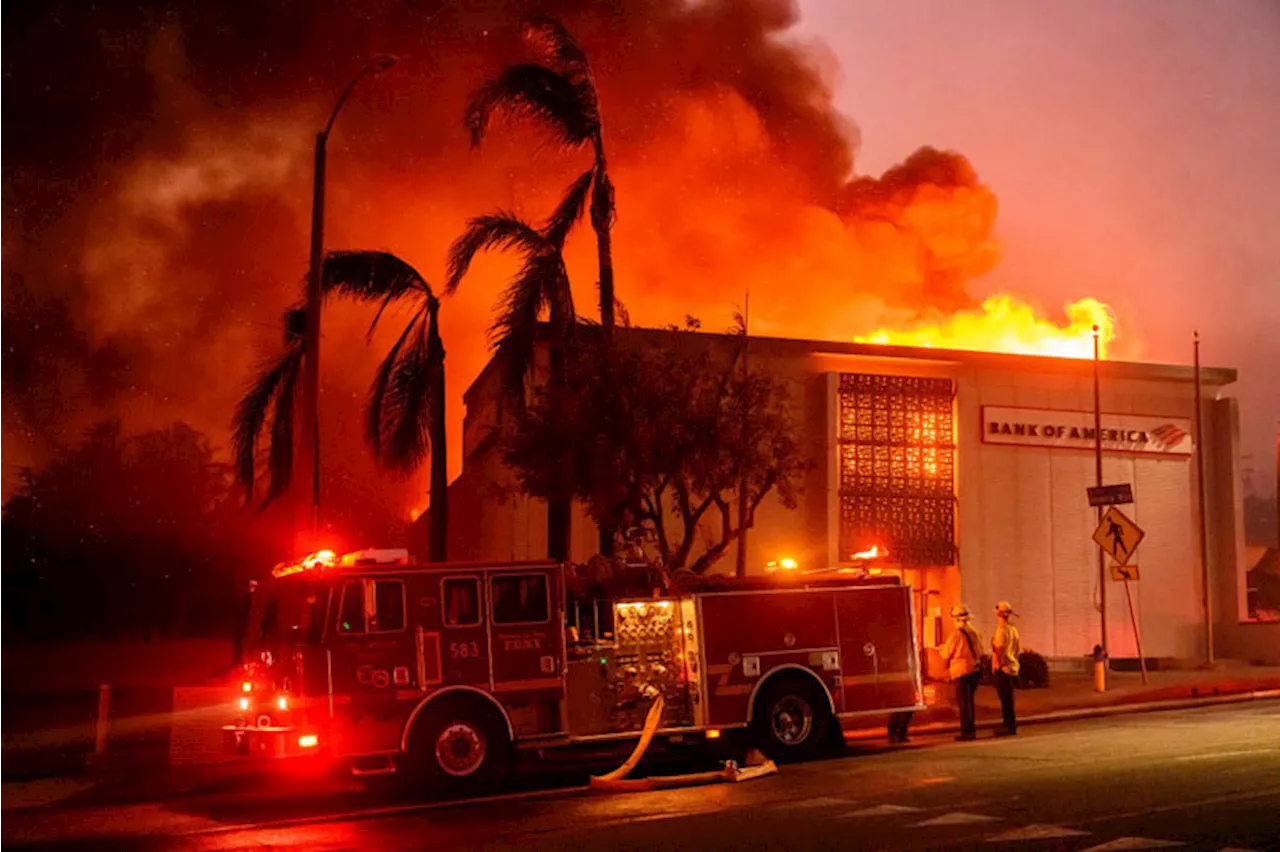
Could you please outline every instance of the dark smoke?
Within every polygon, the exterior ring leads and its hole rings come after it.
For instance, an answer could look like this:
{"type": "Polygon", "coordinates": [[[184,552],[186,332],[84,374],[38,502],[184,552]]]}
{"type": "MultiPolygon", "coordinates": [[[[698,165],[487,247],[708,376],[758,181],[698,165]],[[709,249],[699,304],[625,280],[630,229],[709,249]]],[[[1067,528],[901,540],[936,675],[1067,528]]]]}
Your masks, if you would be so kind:
{"type": "MultiPolygon", "coordinates": [[[[391,52],[402,60],[391,72],[363,84],[345,110],[330,145],[328,248],[390,248],[438,281],[445,248],[468,216],[502,205],[539,219],[579,163],[554,149],[534,128],[498,128],[481,152],[469,150],[460,117],[471,88],[505,63],[525,56],[515,23],[532,9],[557,15],[577,35],[594,63],[618,194],[618,292],[639,323],[664,323],[690,312],[729,314],[747,284],[765,332],[849,336],[827,308],[865,291],[881,304],[951,307],[964,302],[962,279],[990,268],[994,199],[957,155],[924,152],[886,183],[850,182],[858,131],[833,110],[821,52],[786,41],[797,10],[786,0],[517,3],[307,2],[198,0],[176,7],[160,2],[24,4],[7,10],[3,35],[4,431],[6,494],[16,465],[38,462],[104,414],[137,429],[184,418],[226,446],[226,421],[254,366],[278,341],[277,317],[296,298],[306,263],[311,144],[339,89],[374,53],[391,52]],[[960,193],[974,249],[955,251],[954,223],[946,216],[918,215],[960,193]],[[911,181],[937,179],[940,187],[926,198],[913,192],[911,181]],[[930,232],[947,230],[946,253],[934,249],[930,232]],[[803,278],[809,295],[793,298],[794,278],[803,278]]],[[[360,442],[359,409],[380,345],[364,346],[364,317],[340,306],[327,314],[322,363],[328,489],[339,499],[402,515],[422,498],[424,477],[404,484],[376,478],[360,442]]],[[[449,352],[453,456],[459,453],[460,394],[486,358],[482,334],[506,264],[489,260],[445,307],[441,326],[449,352]]],[[[592,248],[580,242],[568,254],[582,306],[591,305],[592,248]]],[[[861,306],[837,318],[874,323],[874,307],[861,306]]]]}

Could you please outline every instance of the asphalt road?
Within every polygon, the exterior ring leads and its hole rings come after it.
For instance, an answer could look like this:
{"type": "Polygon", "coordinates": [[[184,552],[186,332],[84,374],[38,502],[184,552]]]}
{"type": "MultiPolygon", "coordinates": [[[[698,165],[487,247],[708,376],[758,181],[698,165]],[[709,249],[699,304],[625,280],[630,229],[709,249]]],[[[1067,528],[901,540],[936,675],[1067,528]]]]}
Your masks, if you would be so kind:
{"type": "MultiPolygon", "coordinates": [[[[473,803],[379,805],[360,798],[358,809],[340,813],[341,801],[304,819],[263,822],[261,810],[231,798],[191,801],[142,814],[134,809],[133,827],[114,824],[109,812],[96,813],[102,834],[79,841],[79,848],[164,848],[200,850],[281,849],[613,849],[1097,849],[1280,849],[1280,702],[1265,702],[1024,727],[1018,737],[956,744],[948,738],[922,739],[908,747],[853,750],[844,758],[782,768],[779,775],[742,784],[611,795],[574,790],[546,791],[473,803]],[[118,835],[132,830],[149,836],[124,838],[118,835]]],[[[5,847],[35,836],[6,821],[5,847]]]]}

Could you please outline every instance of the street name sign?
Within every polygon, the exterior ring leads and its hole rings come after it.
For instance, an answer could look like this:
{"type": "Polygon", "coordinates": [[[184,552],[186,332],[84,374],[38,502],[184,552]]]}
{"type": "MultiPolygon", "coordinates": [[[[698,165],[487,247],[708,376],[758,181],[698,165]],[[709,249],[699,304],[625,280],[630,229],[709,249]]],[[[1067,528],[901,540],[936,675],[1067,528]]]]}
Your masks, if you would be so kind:
{"type": "Polygon", "coordinates": [[[1127,483],[1122,484],[1106,485],[1087,488],[1089,504],[1093,507],[1123,504],[1130,504],[1134,503],[1131,484],[1127,483]]]}
{"type": "Polygon", "coordinates": [[[1139,581],[1139,571],[1138,567],[1135,563],[1134,565],[1111,565],[1111,576],[1114,581],[1139,581]]]}
{"type": "Polygon", "coordinates": [[[1102,550],[1108,554],[1120,565],[1127,565],[1145,534],[1137,525],[1113,505],[1104,514],[1101,521],[1092,538],[1102,550]]]}

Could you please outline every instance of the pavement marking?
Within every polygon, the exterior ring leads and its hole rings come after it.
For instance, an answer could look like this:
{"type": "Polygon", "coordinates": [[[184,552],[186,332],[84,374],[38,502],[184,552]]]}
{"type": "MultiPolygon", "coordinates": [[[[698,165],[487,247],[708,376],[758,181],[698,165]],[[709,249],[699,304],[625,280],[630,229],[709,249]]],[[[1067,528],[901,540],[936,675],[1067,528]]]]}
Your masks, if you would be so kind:
{"type": "Polygon", "coordinates": [[[1088,835],[1090,832],[1055,825],[1041,824],[1033,824],[1024,827],[1011,830],[998,835],[986,838],[986,842],[1004,842],[1055,839],[1088,835]]]}
{"type": "Polygon", "coordinates": [[[1082,852],[1121,852],[1121,850],[1140,850],[1178,847],[1187,845],[1183,842],[1137,837],[1122,837],[1107,843],[1090,847],[1082,852]]]}
{"type": "Polygon", "coordinates": [[[1225,847],[1218,851],[1221,852],[1256,852],[1256,850],[1249,849],[1245,848],[1229,847],[1225,847]]]}
{"type": "Polygon", "coordinates": [[[1261,749],[1240,750],[1232,751],[1225,751],[1207,754],[1189,755],[1180,756],[1173,758],[1176,761],[1185,761],[1208,760],[1242,756],[1261,755],[1280,755],[1280,749],[1272,748],[1265,748],[1261,749]]]}
{"type": "Polygon", "coordinates": [[[786,801],[775,803],[772,807],[790,809],[841,806],[846,806],[851,803],[849,800],[830,797],[818,797],[798,802],[786,801]]]}
{"type": "Polygon", "coordinates": [[[838,816],[839,819],[854,818],[865,818],[898,815],[908,813],[920,812],[922,808],[889,804],[885,804],[872,807],[865,808],[838,816]]]}
{"type": "Polygon", "coordinates": [[[953,812],[914,824],[910,827],[927,827],[961,825],[995,821],[999,818],[963,812],[953,812]]]}

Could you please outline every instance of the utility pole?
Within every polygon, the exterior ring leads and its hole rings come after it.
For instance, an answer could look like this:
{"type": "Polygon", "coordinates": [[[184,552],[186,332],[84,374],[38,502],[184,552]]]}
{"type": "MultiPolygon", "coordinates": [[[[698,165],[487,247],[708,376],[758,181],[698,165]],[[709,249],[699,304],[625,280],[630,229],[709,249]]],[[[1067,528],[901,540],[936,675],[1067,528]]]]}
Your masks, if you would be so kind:
{"type": "Polygon", "coordinates": [[[395,57],[382,55],[376,57],[351,80],[342,92],[323,130],[316,136],[313,179],[313,201],[309,269],[306,306],[306,332],[304,342],[304,367],[302,395],[302,413],[299,461],[308,468],[311,493],[309,512],[312,539],[310,549],[317,548],[320,496],[319,419],[319,371],[321,314],[323,290],[323,260],[327,140],[341,109],[355,86],[365,77],[395,65],[395,57]]]}
{"type": "MultiPolygon", "coordinates": [[[[1100,389],[1100,326],[1093,325],[1093,379],[1094,401],[1095,466],[1095,486],[1101,487],[1103,483],[1103,468],[1101,436],[1100,389]]],[[[1108,656],[1107,610],[1107,580],[1104,555],[1100,547],[1097,554],[1097,573],[1100,603],[1100,631],[1103,666],[1099,691],[1105,691],[1105,673],[1108,656]]],[[[1096,525],[1101,526],[1104,509],[1099,505],[1096,509],[1096,525]]]]}
{"type": "Polygon", "coordinates": [[[1206,492],[1204,450],[1205,445],[1202,418],[1202,400],[1200,358],[1200,338],[1197,330],[1193,333],[1194,355],[1195,391],[1195,449],[1197,458],[1198,492],[1201,574],[1202,578],[1205,633],[1205,650],[1206,666],[1212,666],[1215,662],[1212,608],[1212,593],[1208,554],[1208,525],[1206,513],[1206,492]]]}
{"type": "MultiPolygon", "coordinates": [[[[749,389],[749,285],[744,298],[742,355],[743,377],[740,405],[740,429],[744,441],[740,450],[745,452],[745,440],[748,436],[749,402],[747,396],[749,389]]],[[[747,478],[744,469],[740,476],[738,491],[738,539],[736,557],[736,576],[745,578],[747,571],[747,519],[748,515],[747,478]]],[[[743,458],[738,461],[743,464],[743,458]]]]}

